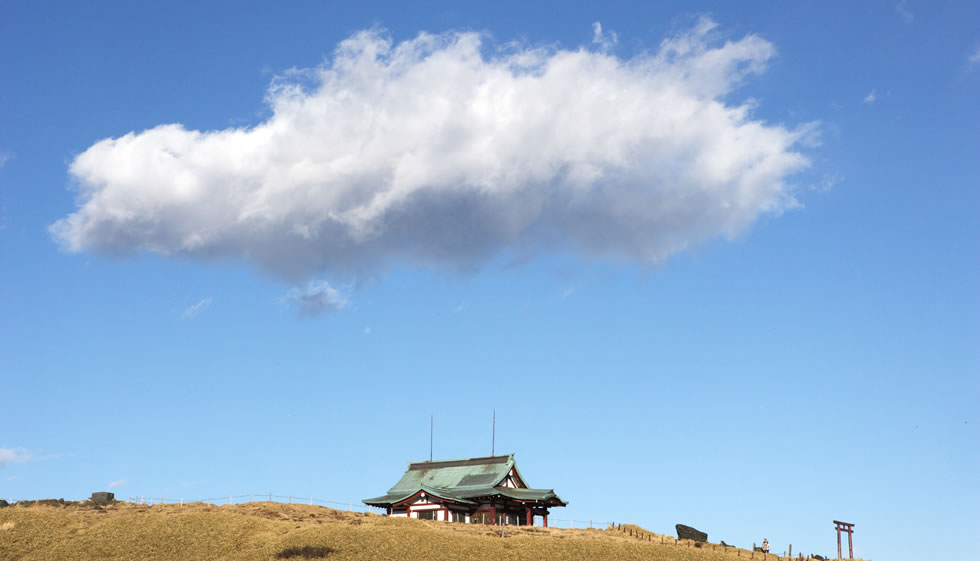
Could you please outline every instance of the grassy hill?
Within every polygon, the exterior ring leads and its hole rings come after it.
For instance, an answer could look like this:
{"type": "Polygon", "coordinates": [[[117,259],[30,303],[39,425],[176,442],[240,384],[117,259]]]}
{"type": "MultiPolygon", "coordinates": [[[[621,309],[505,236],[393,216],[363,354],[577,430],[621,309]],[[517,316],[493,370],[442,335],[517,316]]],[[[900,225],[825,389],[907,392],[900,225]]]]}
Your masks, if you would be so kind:
{"type": "Polygon", "coordinates": [[[707,544],[700,548],[632,526],[603,530],[580,530],[516,527],[496,527],[413,520],[333,510],[324,507],[263,502],[224,506],[199,504],[149,506],[119,503],[102,508],[82,504],[15,506],[0,509],[0,559],[33,561],[90,560],[116,561],[143,560],[251,560],[297,559],[422,561],[483,560],[556,560],[611,561],[646,560],[681,561],[732,561],[762,559],[759,553],[707,544]]]}

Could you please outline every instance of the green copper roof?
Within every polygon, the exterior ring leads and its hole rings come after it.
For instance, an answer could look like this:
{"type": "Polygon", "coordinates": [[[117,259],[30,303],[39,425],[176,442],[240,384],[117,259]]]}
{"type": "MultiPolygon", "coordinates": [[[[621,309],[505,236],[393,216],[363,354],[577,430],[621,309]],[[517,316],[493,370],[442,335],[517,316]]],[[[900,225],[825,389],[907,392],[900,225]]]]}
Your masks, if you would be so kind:
{"type": "Polygon", "coordinates": [[[411,463],[399,482],[390,489],[389,493],[405,490],[415,491],[424,485],[432,488],[451,489],[477,487],[493,487],[501,483],[507,476],[514,465],[514,455],[479,458],[411,463]]]}
{"type": "Polygon", "coordinates": [[[384,506],[400,502],[422,490],[436,497],[466,504],[476,504],[471,500],[479,497],[500,496],[523,501],[547,502],[554,506],[563,506],[568,504],[555,494],[553,490],[503,487],[503,482],[513,469],[522,482],[527,483],[516,468],[513,455],[411,463],[402,478],[383,496],[364,500],[366,504],[384,506]]]}

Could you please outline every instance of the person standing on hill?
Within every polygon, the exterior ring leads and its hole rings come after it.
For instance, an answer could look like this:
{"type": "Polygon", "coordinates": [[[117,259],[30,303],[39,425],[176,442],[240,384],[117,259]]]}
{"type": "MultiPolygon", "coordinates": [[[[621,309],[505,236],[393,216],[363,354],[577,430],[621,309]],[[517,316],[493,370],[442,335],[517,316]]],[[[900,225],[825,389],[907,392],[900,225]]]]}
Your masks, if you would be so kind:
{"type": "Polygon", "coordinates": [[[762,544],[762,548],[764,555],[764,559],[767,559],[770,547],[768,541],[765,537],[762,544]]]}

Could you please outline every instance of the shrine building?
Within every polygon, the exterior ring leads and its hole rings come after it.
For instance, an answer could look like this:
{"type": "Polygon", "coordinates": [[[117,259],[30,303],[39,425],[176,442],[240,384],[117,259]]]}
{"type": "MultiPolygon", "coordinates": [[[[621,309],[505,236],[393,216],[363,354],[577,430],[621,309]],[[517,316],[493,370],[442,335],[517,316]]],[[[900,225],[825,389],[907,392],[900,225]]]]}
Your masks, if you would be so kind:
{"type": "Polygon", "coordinates": [[[544,527],[548,525],[549,508],[568,505],[552,489],[530,489],[516,466],[513,453],[512,455],[410,463],[404,475],[384,496],[363,500],[365,504],[386,509],[388,516],[480,524],[533,525],[534,517],[541,516],[544,527]]]}

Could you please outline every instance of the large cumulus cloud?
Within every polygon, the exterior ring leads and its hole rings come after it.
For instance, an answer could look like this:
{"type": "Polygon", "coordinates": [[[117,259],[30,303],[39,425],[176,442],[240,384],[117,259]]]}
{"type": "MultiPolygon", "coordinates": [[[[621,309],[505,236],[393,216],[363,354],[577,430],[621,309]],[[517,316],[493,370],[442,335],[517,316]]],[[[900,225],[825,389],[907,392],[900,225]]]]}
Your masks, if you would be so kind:
{"type": "Polygon", "coordinates": [[[425,34],[397,44],[380,31],[363,31],[342,42],[330,60],[318,68],[294,71],[274,81],[266,95],[272,116],[256,126],[215,131],[190,130],[176,123],[97,142],[75,158],[69,168],[79,191],[79,209],[51,226],[53,237],[67,250],[125,253],[144,251],[203,259],[244,259],[275,273],[296,279],[320,272],[345,273],[372,270],[392,261],[470,269],[505,250],[528,256],[554,249],[601,257],[653,262],[712,237],[738,235],[762,214],[779,212],[795,204],[787,178],[809,163],[795,148],[805,128],[789,129],[752,118],[752,102],[732,103],[730,94],[747,75],[762,72],[775,47],[755,35],[721,43],[706,18],[688,31],[664,40],[656,51],[622,59],[602,48],[573,50],[496,44],[480,33],[425,34]]]}

